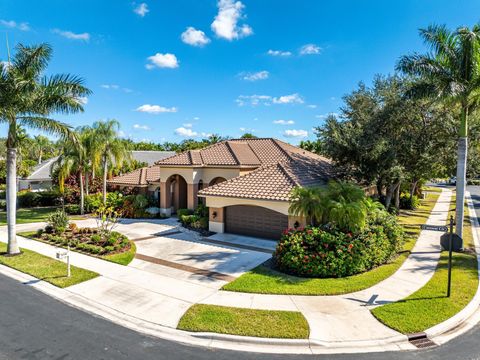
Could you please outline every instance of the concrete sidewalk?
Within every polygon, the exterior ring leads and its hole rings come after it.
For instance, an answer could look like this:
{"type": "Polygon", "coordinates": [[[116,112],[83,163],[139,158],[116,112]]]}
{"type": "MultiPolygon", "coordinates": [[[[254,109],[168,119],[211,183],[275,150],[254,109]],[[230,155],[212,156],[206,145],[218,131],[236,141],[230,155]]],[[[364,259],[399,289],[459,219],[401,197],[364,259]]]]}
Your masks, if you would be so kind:
{"type": "MultiPolygon", "coordinates": [[[[64,289],[57,289],[57,293],[70,294],[75,301],[74,305],[115,320],[119,313],[122,319],[129,318],[129,324],[143,324],[144,329],[159,331],[157,326],[167,327],[169,336],[181,334],[201,341],[215,341],[232,349],[233,344],[225,345],[228,338],[237,343],[246,342],[267,342],[267,340],[242,338],[230,336],[206,334],[187,334],[175,330],[179,320],[186,310],[194,303],[212,304],[245,308],[300,311],[306,318],[310,326],[311,334],[308,342],[268,339],[269,344],[278,343],[275,349],[280,349],[279,344],[295,344],[308,347],[317,346],[327,348],[358,348],[359,344],[365,347],[383,349],[402,349],[414,347],[406,342],[406,337],[385,326],[376,320],[370,313],[370,308],[390,302],[400,300],[413,293],[426,284],[433,275],[440,256],[440,232],[422,231],[411,254],[400,268],[389,278],[368,289],[354,293],[337,296],[296,296],[251,294],[221,291],[218,289],[225,283],[218,280],[200,283],[194,279],[185,277],[179,270],[169,269],[159,272],[146,271],[136,266],[122,266],[77,253],[72,253],[72,264],[97,272],[102,276],[95,279],[64,289]]],[[[444,188],[426,224],[444,225],[447,218],[452,191],[444,188]]],[[[20,237],[20,246],[55,258],[55,248],[50,245],[20,237]]],[[[38,224],[19,226],[20,230],[39,228],[38,224]]],[[[0,229],[0,241],[6,241],[5,229],[0,229]]],[[[61,295],[65,300],[69,296],[61,295]]]]}

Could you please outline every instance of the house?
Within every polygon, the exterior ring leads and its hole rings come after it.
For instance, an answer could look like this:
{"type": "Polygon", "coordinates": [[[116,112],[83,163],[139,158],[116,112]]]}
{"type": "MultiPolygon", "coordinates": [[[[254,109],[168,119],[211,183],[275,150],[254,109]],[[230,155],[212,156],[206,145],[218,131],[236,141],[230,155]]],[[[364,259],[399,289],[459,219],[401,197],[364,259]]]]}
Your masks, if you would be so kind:
{"type": "Polygon", "coordinates": [[[277,239],[285,228],[305,225],[305,220],[289,215],[290,197],[291,190],[298,186],[324,185],[333,175],[333,167],[328,159],[273,138],[228,140],[197,150],[190,150],[156,162],[155,165],[112,179],[109,184],[129,183],[129,186],[159,191],[159,206],[163,214],[169,215],[182,208],[194,209],[201,201],[209,207],[209,229],[214,232],[226,232],[266,238],[277,239]]]}
{"type": "Polygon", "coordinates": [[[59,157],[54,157],[42,162],[35,167],[34,168],[32,173],[28,177],[24,178],[20,178],[18,181],[18,190],[24,190],[43,191],[50,190],[52,186],[52,179],[50,174],[52,165],[59,157]]]}
{"type": "Polygon", "coordinates": [[[145,151],[133,150],[135,151],[131,151],[131,153],[132,159],[140,163],[145,163],[149,166],[153,165],[154,163],[158,161],[174,155],[177,153],[174,151],[145,151]]]}

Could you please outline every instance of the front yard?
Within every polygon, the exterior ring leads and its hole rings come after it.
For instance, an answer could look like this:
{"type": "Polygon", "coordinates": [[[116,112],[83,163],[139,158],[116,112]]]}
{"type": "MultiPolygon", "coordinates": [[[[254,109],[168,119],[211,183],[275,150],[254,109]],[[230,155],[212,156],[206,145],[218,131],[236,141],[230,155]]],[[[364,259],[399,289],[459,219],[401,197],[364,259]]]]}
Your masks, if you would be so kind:
{"type": "Polygon", "coordinates": [[[7,266],[30,275],[59,287],[63,288],[83,282],[94,278],[98,276],[98,274],[94,272],[73,266],[71,266],[71,276],[67,278],[67,267],[65,263],[37,253],[26,249],[21,249],[22,253],[20,255],[12,256],[6,256],[5,254],[7,247],[5,243],[0,243],[0,264],[7,266]]]}
{"type": "Polygon", "coordinates": [[[416,210],[402,211],[398,217],[399,223],[404,227],[407,237],[403,250],[394,261],[361,274],[339,278],[303,278],[282,273],[264,265],[259,266],[223,287],[223,290],[241,292],[271,294],[298,295],[335,295],[353,292],[368,288],[392,275],[402,264],[408,256],[410,251],[414,246],[420,232],[420,225],[426,222],[439,196],[439,192],[435,189],[427,194],[426,198],[416,210]]]}
{"type": "MultiPolygon", "coordinates": [[[[56,211],[59,207],[35,207],[33,208],[21,208],[17,209],[17,224],[24,224],[29,223],[42,222],[47,221],[47,218],[56,211]]],[[[7,225],[6,215],[6,211],[0,211],[0,225],[7,225]]],[[[81,218],[82,217],[76,216],[71,219],[81,218]]]]}

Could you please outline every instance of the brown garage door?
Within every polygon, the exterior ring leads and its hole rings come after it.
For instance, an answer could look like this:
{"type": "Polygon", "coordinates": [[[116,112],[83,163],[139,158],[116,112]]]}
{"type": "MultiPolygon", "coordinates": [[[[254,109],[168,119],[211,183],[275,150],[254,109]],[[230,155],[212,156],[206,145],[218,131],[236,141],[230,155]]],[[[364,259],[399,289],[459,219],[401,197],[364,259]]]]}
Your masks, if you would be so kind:
{"type": "Polygon", "coordinates": [[[256,206],[250,206],[239,205],[226,207],[226,218],[225,222],[226,232],[240,234],[250,236],[259,237],[277,240],[280,238],[282,231],[288,227],[288,218],[287,216],[272,210],[256,206]]]}

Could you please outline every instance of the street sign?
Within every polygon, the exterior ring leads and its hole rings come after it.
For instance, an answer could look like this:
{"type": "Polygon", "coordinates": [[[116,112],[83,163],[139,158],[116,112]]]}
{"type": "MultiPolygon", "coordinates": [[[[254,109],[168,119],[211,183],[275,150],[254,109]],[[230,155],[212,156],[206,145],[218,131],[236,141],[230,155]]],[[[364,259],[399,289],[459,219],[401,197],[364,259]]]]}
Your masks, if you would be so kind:
{"type": "Polygon", "coordinates": [[[438,231],[442,232],[446,232],[448,231],[448,227],[446,226],[441,226],[431,225],[423,224],[422,226],[421,224],[421,229],[424,230],[438,231]]]}

